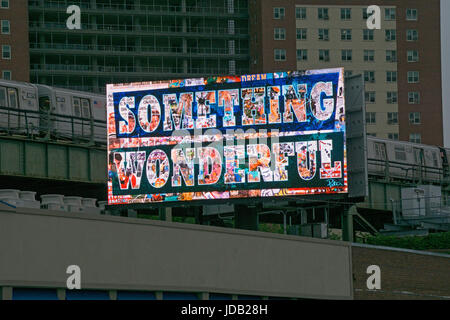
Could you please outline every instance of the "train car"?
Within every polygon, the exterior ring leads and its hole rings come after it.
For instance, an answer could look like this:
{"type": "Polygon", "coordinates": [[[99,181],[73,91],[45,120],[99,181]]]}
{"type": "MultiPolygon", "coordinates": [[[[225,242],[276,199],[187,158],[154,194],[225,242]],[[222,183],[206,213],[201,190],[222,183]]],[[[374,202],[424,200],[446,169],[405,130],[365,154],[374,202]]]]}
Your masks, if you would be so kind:
{"type": "Polygon", "coordinates": [[[36,85],[28,83],[8,80],[4,80],[0,79],[0,130],[16,134],[34,134],[38,132],[39,120],[39,110],[37,100],[38,93],[36,85]]]}
{"type": "Polygon", "coordinates": [[[106,97],[96,94],[52,87],[38,84],[37,86],[39,95],[39,108],[41,115],[41,128],[48,128],[52,135],[62,138],[73,139],[78,139],[95,142],[99,144],[106,144],[106,97]]]}
{"type": "Polygon", "coordinates": [[[387,164],[388,160],[386,150],[387,149],[386,144],[390,142],[385,140],[375,138],[368,136],[367,139],[367,144],[368,166],[368,170],[369,174],[377,176],[384,177],[389,174],[387,164]]]}
{"type": "Polygon", "coordinates": [[[443,159],[440,155],[441,153],[439,147],[400,141],[385,140],[373,137],[368,137],[368,171],[370,175],[380,176],[413,181],[418,181],[441,182],[443,173],[443,159]]]}
{"type": "Polygon", "coordinates": [[[443,178],[446,183],[450,183],[450,149],[446,148],[440,148],[441,152],[441,156],[443,160],[443,171],[444,176],[443,178]]]}

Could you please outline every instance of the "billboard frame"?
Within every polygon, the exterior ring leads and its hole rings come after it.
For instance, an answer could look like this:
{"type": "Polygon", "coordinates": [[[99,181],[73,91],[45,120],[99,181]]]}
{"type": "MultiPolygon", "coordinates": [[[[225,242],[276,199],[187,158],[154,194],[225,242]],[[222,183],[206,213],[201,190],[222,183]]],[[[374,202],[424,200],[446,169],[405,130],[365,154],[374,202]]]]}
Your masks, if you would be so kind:
{"type": "MultiPolygon", "coordinates": [[[[253,201],[257,200],[258,203],[285,201],[306,202],[317,201],[326,201],[331,199],[337,202],[349,199],[349,182],[347,182],[347,193],[323,193],[279,196],[272,196],[244,198],[243,197],[235,198],[213,199],[178,200],[176,201],[157,201],[135,202],[108,204],[107,208],[114,210],[122,208],[137,209],[146,209],[150,207],[156,208],[167,207],[180,207],[212,205],[223,204],[248,204],[249,200],[253,201]]],[[[343,174],[342,179],[344,178],[346,172],[348,180],[348,153],[343,157],[344,161],[347,165],[347,171],[343,168],[343,174]]],[[[344,129],[344,141],[344,150],[348,150],[347,141],[347,131],[344,129]]],[[[332,71],[339,70],[344,75],[343,68],[331,68],[333,69],[313,70],[316,71],[332,71]]],[[[345,100],[345,110],[344,114],[347,121],[347,100],[345,100]]],[[[344,99],[347,99],[346,92],[345,81],[344,77],[344,99]]],[[[108,135],[108,154],[110,153],[109,144],[109,132],[108,135]]],[[[306,71],[294,71],[303,74],[306,71]]],[[[321,188],[316,186],[310,188],[321,188]]],[[[335,110],[338,108],[335,104],[335,110]]],[[[257,190],[257,188],[249,190],[257,190]]]]}

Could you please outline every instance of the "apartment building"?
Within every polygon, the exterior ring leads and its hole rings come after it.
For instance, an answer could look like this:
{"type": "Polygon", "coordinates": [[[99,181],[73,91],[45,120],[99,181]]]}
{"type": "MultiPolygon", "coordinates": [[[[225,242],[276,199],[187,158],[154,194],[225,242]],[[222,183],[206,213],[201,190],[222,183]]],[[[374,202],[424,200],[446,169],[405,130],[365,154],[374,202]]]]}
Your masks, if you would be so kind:
{"type": "Polygon", "coordinates": [[[365,81],[366,116],[367,134],[383,138],[438,145],[443,145],[441,62],[440,37],[440,0],[423,1],[419,0],[380,0],[376,1],[356,0],[275,0],[268,2],[253,0],[249,0],[251,47],[251,72],[269,72],[285,70],[302,70],[318,68],[344,67],[347,74],[363,74],[365,81]],[[371,30],[367,28],[367,7],[374,4],[381,8],[381,30],[371,30]]]}
{"type": "Polygon", "coordinates": [[[249,72],[248,6],[245,0],[76,0],[29,0],[30,76],[31,82],[94,92],[104,92],[106,83],[118,83],[230,74],[244,74],[249,72]],[[81,29],[69,30],[66,25],[66,21],[69,16],[66,12],[68,5],[78,5],[81,10],[81,29]]]}
{"type": "Polygon", "coordinates": [[[28,36],[28,27],[26,22],[28,21],[27,0],[0,0],[0,78],[10,80],[29,81],[29,59],[28,36]]]}

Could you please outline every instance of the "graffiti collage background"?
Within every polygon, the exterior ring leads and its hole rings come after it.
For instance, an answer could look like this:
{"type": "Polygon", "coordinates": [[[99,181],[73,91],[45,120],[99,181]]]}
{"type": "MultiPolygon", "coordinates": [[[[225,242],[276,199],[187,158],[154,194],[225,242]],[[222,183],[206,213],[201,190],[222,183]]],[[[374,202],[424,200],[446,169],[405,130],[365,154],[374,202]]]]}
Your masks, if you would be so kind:
{"type": "Polygon", "coordinates": [[[111,85],[107,85],[108,121],[108,204],[123,204],[223,199],[232,199],[348,193],[345,136],[345,106],[343,69],[334,69],[252,75],[205,78],[111,85]]]}

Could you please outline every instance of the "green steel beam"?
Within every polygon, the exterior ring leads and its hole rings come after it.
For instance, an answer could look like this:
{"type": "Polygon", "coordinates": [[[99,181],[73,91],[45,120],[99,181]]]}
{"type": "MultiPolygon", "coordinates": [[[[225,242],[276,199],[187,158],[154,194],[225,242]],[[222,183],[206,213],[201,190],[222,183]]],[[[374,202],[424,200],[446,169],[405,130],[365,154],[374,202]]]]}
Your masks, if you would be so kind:
{"type": "Polygon", "coordinates": [[[8,137],[0,137],[0,175],[9,176],[18,176],[35,178],[93,183],[105,183],[107,175],[107,167],[106,150],[104,149],[80,145],[48,142],[39,141],[8,137]]]}

